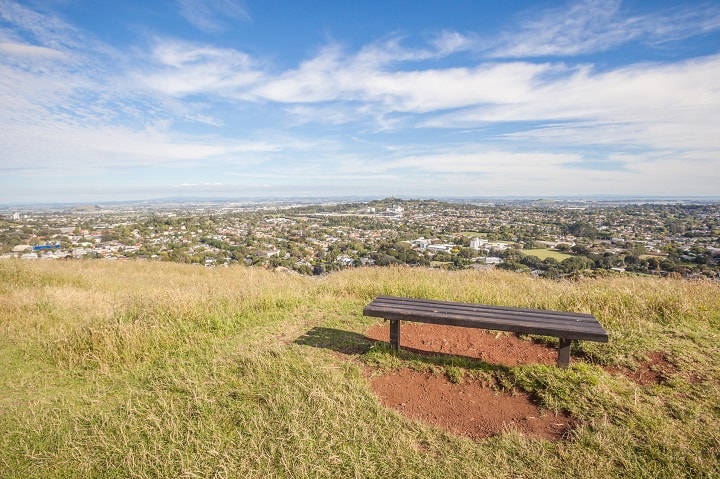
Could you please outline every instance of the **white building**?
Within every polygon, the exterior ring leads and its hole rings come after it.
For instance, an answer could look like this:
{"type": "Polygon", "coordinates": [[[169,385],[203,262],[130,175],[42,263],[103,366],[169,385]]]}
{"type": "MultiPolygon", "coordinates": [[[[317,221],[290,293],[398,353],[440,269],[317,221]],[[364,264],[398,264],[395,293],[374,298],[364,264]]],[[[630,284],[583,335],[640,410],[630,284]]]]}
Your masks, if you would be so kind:
{"type": "Polygon", "coordinates": [[[452,244],[432,244],[427,246],[427,250],[433,252],[444,252],[451,253],[452,249],[456,246],[452,244]]]}
{"type": "Polygon", "coordinates": [[[487,239],[482,239],[478,237],[473,237],[470,241],[470,248],[475,249],[476,251],[480,249],[485,247],[488,243],[487,239]]]}
{"type": "Polygon", "coordinates": [[[409,242],[414,246],[423,251],[431,244],[431,240],[426,239],[422,237],[409,242]]]}
{"type": "Polygon", "coordinates": [[[509,249],[509,245],[505,243],[488,243],[490,242],[486,243],[486,247],[490,249],[490,250],[499,251],[504,251],[508,249],[509,249]]]}

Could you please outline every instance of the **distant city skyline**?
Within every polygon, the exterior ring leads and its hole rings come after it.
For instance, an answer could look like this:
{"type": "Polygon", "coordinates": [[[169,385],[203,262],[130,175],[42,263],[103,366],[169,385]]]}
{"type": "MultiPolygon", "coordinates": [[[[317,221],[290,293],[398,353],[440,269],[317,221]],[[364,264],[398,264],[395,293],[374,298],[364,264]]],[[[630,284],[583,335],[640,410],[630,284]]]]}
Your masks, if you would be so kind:
{"type": "Polygon", "coordinates": [[[0,2],[0,204],[95,203],[171,198],[395,197],[438,198],[467,197],[720,197],[720,4],[708,1],[494,1],[282,2],[275,0],[180,0],[164,2],[90,2],[86,0],[0,2]]]}

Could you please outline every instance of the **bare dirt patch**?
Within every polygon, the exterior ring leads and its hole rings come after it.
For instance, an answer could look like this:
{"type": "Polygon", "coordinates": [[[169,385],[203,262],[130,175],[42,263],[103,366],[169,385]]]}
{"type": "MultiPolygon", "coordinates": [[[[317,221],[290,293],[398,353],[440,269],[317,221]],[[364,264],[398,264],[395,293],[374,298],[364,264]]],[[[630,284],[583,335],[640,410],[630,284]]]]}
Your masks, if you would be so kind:
{"type": "MultiPolygon", "coordinates": [[[[384,405],[395,410],[408,417],[426,422],[457,434],[479,439],[498,434],[508,430],[517,430],[528,436],[553,440],[560,440],[571,426],[572,418],[547,411],[541,411],[526,395],[501,393],[483,385],[478,381],[466,378],[459,384],[452,383],[443,375],[434,375],[428,372],[418,372],[405,368],[370,378],[371,386],[384,405]]],[[[487,331],[428,324],[403,323],[401,327],[401,347],[420,353],[435,354],[448,354],[473,358],[497,365],[514,366],[521,364],[555,364],[557,356],[556,349],[505,334],[497,335],[487,331]]],[[[389,323],[372,326],[366,334],[368,338],[387,342],[389,335],[389,323]]]]}
{"type": "Polygon", "coordinates": [[[426,422],[457,434],[479,439],[498,434],[510,430],[517,430],[529,436],[553,440],[559,440],[570,427],[570,419],[563,415],[556,415],[551,412],[542,413],[526,396],[495,392],[475,381],[466,380],[459,384],[453,384],[444,377],[404,369],[370,379],[372,387],[385,406],[396,410],[408,417],[426,422]]]}
{"type": "Polygon", "coordinates": [[[665,383],[671,375],[677,373],[677,367],[669,362],[663,352],[656,351],[648,354],[648,359],[639,363],[635,369],[616,367],[607,367],[606,371],[617,374],[618,373],[623,375],[632,381],[642,386],[657,385],[665,383]]]}
{"type": "MultiPolygon", "coordinates": [[[[422,323],[402,323],[400,337],[401,348],[422,353],[447,354],[474,358],[488,363],[509,366],[514,366],[528,364],[537,364],[554,365],[557,360],[557,349],[520,338],[513,334],[490,332],[483,330],[422,323]]],[[[389,341],[389,322],[383,322],[375,325],[366,332],[366,337],[379,341],[389,341]]]]}

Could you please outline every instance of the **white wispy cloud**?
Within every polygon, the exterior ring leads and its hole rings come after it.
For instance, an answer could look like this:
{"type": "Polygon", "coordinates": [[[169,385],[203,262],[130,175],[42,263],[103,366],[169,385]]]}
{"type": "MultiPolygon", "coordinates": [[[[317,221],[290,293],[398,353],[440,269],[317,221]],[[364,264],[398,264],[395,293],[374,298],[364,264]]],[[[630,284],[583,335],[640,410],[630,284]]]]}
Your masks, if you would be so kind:
{"type": "Polygon", "coordinates": [[[62,58],[66,55],[58,50],[41,46],[30,45],[21,43],[7,42],[0,42],[0,53],[10,56],[25,57],[31,57],[49,59],[58,59],[62,58]]]}
{"type": "Polygon", "coordinates": [[[576,154],[560,154],[546,153],[539,151],[527,153],[522,153],[499,150],[490,150],[471,153],[462,152],[456,153],[452,152],[409,156],[386,162],[383,166],[384,170],[403,169],[416,169],[428,172],[465,173],[490,175],[511,173],[519,171],[526,171],[533,176],[547,172],[580,160],[580,156],[576,154]]]}
{"type": "Polygon", "coordinates": [[[282,150],[282,145],[250,139],[229,139],[214,135],[200,136],[174,132],[174,123],[180,120],[219,126],[220,120],[202,112],[207,107],[201,102],[175,99],[171,93],[178,90],[207,92],[212,88],[222,88],[221,82],[193,86],[193,65],[214,60],[219,69],[225,61],[232,67],[243,68],[249,59],[235,52],[229,56],[224,51],[210,48],[184,49],[166,45],[154,52],[161,70],[185,70],[186,75],[160,90],[136,80],[125,58],[106,45],[68,26],[51,16],[39,14],[12,3],[4,2],[3,20],[12,24],[16,31],[35,38],[40,44],[22,43],[20,35],[2,35],[13,40],[0,42],[0,103],[4,106],[0,111],[0,145],[4,158],[0,168],[16,175],[37,175],[74,176],[83,172],[158,165],[196,164],[209,159],[224,159],[242,164],[256,162],[250,155],[282,150]],[[44,24],[52,26],[46,33],[39,27],[44,24]]]}
{"type": "Polygon", "coordinates": [[[424,50],[414,53],[403,50],[383,49],[375,46],[362,50],[355,55],[347,54],[335,44],[327,48],[311,59],[304,62],[296,69],[285,72],[275,78],[264,78],[262,84],[252,89],[252,95],[258,98],[285,103],[313,103],[333,101],[362,101],[385,105],[387,111],[422,112],[452,108],[460,108],[486,102],[499,103],[515,103],[529,93],[527,86],[533,78],[553,68],[549,65],[514,62],[483,64],[473,68],[419,69],[406,70],[397,68],[397,63],[427,59],[433,55],[424,50]]]}
{"type": "Polygon", "coordinates": [[[237,96],[244,88],[258,84],[263,74],[257,69],[249,55],[234,49],[226,49],[175,40],[157,39],[150,55],[150,59],[155,65],[149,72],[137,72],[132,75],[137,82],[157,92],[172,96],[184,96],[196,94],[213,95],[228,97],[237,96]]]}
{"type": "Polygon", "coordinates": [[[643,154],[634,155],[624,154],[610,155],[605,161],[618,165],[611,168],[584,168],[588,160],[578,153],[550,153],[541,149],[524,153],[499,149],[489,150],[479,143],[475,152],[450,151],[400,157],[375,168],[382,175],[395,174],[393,181],[399,185],[424,179],[429,189],[433,188],[432,184],[452,184],[459,191],[480,195],[516,196],[542,195],[553,191],[581,195],[586,194],[590,191],[601,191],[607,194],[626,194],[633,191],[648,194],[664,195],[677,190],[678,184],[691,184],[696,195],[716,195],[716,178],[709,174],[708,162],[643,154]]]}
{"type": "Polygon", "coordinates": [[[39,45],[56,50],[74,49],[83,46],[83,35],[75,28],[57,17],[39,13],[19,3],[9,0],[0,0],[0,18],[9,24],[19,26],[32,41],[39,45]]]}
{"type": "Polygon", "coordinates": [[[621,4],[620,0],[587,0],[562,8],[554,8],[545,12],[542,16],[521,21],[520,30],[506,33],[500,41],[500,45],[491,55],[502,57],[521,57],[571,55],[609,49],[638,37],[643,33],[642,22],[637,19],[618,19],[617,15],[621,4]]]}
{"type": "Polygon", "coordinates": [[[720,29],[720,8],[715,4],[685,6],[681,3],[674,7],[655,11],[642,15],[628,15],[624,13],[621,0],[585,0],[562,7],[548,9],[538,16],[536,12],[532,12],[533,16],[520,21],[519,28],[505,32],[491,49],[489,55],[494,57],[515,58],[525,58],[547,56],[569,56],[610,50],[620,45],[637,40],[651,44],[677,40],[720,29]]]}
{"type": "Polygon", "coordinates": [[[590,68],[576,68],[571,74],[555,77],[548,81],[532,81],[526,84],[527,96],[510,107],[496,103],[439,116],[428,121],[429,126],[461,127],[494,122],[544,122],[552,127],[534,130],[532,134],[571,144],[616,143],[620,145],[634,145],[659,149],[716,150],[720,147],[720,137],[712,132],[720,128],[717,112],[720,108],[720,92],[717,88],[716,78],[720,77],[720,55],[668,64],[641,64],[595,74],[590,68]]]}
{"type": "Polygon", "coordinates": [[[252,17],[242,3],[236,0],[177,0],[177,2],[180,14],[189,22],[197,28],[207,33],[216,33],[221,32],[228,28],[227,21],[237,20],[245,22],[251,21],[252,17]]]}
{"type": "Polygon", "coordinates": [[[3,150],[13,161],[3,165],[2,169],[22,170],[30,174],[39,170],[52,170],[57,176],[74,175],[81,171],[139,167],[170,166],[179,162],[186,165],[202,165],[204,161],[215,158],[234,162],[238,165],[251,164],[257,161],[252,154],[280,151],[283,146],[265,141],[228,140],[216,137],[189,137],[160,132],[131,130],[126,128],[103,126],[92,129],[50,122],[46,125],[36,127],[30,132],[21,127],[9,128],[5,130],[2,141],[3,150]]]}
{"type": "Polygon", "coordinates": [[[450,30],[443,30],[436,35],[431,39],[430,43],[441,56],[445,56],[464,51],[476,48],[479,41],[477,35],[463,34],[450,30]]]}

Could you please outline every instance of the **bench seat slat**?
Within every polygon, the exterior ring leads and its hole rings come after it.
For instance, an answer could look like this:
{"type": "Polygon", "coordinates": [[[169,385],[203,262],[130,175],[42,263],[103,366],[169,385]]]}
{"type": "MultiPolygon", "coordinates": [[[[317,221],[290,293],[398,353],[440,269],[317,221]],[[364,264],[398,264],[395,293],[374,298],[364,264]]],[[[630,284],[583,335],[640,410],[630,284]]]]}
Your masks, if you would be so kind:
{"type": "Polygon", "coordinates": [[[494,320],[508,325],[517,324],[522,324],[533,325],[539,328],[547,327],[576,329],[582,331],[603,331],[601,327],[588,323],[582,323],[564,319],[535,317],[531,318],[519,316],[514,316],[510,317],[494,313],[466,314],[449,311],[429,311],[388,308],[383,308],[381,309],[368,309],[366,315],[371,316],[382,317],[386,319],[394,319],[389,316],[403,316],[396,319],[404,319],[413,317],[424,318],[429,322],[434,318],[438,318],[438,322],[442,322],[447,318],[454,318],[460,320],[474,321],[480,324],[489,320],[494,320]]]}
{"type": "Polygon", "coordinates": [[[607,342],[608,335],[593,315],[582,313],[573,313],[542,310],[450,302],[380,296],[364,308],[363,315],[384,318],[390,320],[402,320],[495,330],[502,330],[520,333],[547,335],[569,339],[578,339],[607,342]]]}
{"type": "MultiPolygon", "coordinates": [[[[424,317],[420,315],[394,314],[379,316],[389,320],[400,320],[432,323],[474,328],[493,330],[501,330],[527,334],[535,334],[552,336],[557,337],[563,337],[567,339],[590,340],[598,342],[608,342],[607,334],[602,331],[591,331],[581,328],[575,328],[567,326],[553,327],[552,326],[544,327],[535,322],[530,323],[514,322],[510,323],[502,320],[485,319],[481,321],[477,319],[471,319],[459,317],[454,317],[449,315],[444,317],[439,321],[437,317],[424,317]]],[[[369,313],[368,316],[376,316],[369,313]]]]}
{"type": "Polygon", "coordinates": [[[451,314],[472,317],[478,317],[493,316],[511,319],[531,321],[536,320],[544,322],[549,321],[556,322],[559,324],[573,323],[590,326],[598,323],[594,316],[558,316],[548,311],[499,310],[494,308],[466,308],[450,307],[446,308],[434,306],[426,307],[418,304],[406,305],[384,304],[373,304],[369,305],[369,309],[377,311],[416,311],[420,313],[437,314],[451,314]]]}
{"type": "Polygon", "coordinates": [[[502,317],[555,318],[561,320],[571,320],[578,322],[593,324],[597,324],[597,320],[593,315],[584,313],[574,313],[535,309],[498,306],[492,306],[468,303],[457,303],[437,301],[415,300],[409,301],[405,298],[379,297],[368,305],[368,308],[375,309],[387,308],[439,312],[452,312],[460,314],[479,315],[496,313],[502,317]]]}
{"type": "Polygon", "coordinates": [[[382,307],[371,306],[367,308],[368,315],[382,317],[386,314],[405,314],[409,316],[414,315],[432,317],[432,316],[445,317],[451,316],[460,318],[475,319],[480,321],[492,318],[508,322],[510,324],[516,322],[522,322],[530,324],[536,324],[540,327],[545,326],[569,327],[576,326],[580,329],[592,329],[603,330],[596,320],[590,321],[584,318],[556,317],[549,315],[528,315],[512,313],[500,312],[492,310],[474,310],[464,311],[456,309],[448,309],[434,308],[430,310],[418,306],[408,307],[380,306],[382,307]]]}
{"type": "Polygon", "coordinates": [[[484,311],[487,310],[494,310],[506,312],[515,312],[523,314],[529,314],[550,315],[560,317],[584,318],[589,321],[596,322],[595,316],[585,313],[578,313],[514,307],[485,305],[479,304],[450,302],[435,300],[425,300],[410,298],[404,298],[388,296],[379,296],[370,304],[374,306],[379,306],[384,305],[402,307],[416,305],[425,308],[435,305],[444,310],[449,309],[469,310],[476,309],[484,311]]]}

